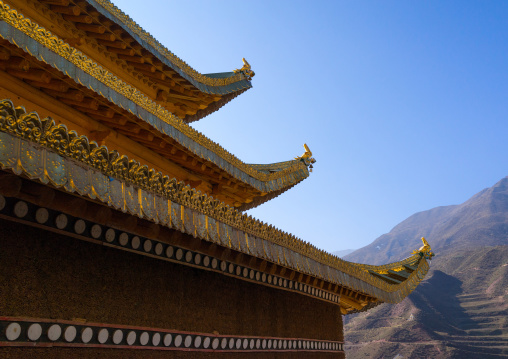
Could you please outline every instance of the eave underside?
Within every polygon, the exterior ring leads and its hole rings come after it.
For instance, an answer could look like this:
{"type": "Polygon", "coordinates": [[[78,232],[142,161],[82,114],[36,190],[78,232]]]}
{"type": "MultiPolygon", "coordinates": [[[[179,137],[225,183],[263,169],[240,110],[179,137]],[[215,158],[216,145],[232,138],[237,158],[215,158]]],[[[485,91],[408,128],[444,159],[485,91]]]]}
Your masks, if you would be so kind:
{"type": "MultiPolygon", "coordinates": [[[[194,130],[181,123],[179,127],[188,132],[187,136],[168,127],[166,123],[94,80],[81,74],[71,63],[60,58],[54,53],[45,51],[39,44],[19,33],[15,36],[6,35],[13,29],[4,23],[2,31],[10,41],[1,40],[0,70],[4,71],[4,88],[13,82],[20,81],[25,92],[32,93],[34,98],[40,98],[39,104],[52,102],[63,108],[67,107],[82,114],[79,129],[85,127],[85,131],[79,131],[99,143],[109,143],[111,138],[121,135],[140,144],[155,154],[159,155],[175,165],[168,173],[196,188],[238,208],[252,208],[279,194],[307,177],[309,173],[300,161],[292,161],[293,166],[282,174],[268,175],[240,162],[248,173],[229,163],[230,159],[238,160],[194,130]],[[226,155],[219,155],[209,150],[210,145],[226,155]],[[257,179],[251,176],[256,174],[267,179],[257,179]],[[205,147],[199,144],[199,140],[206,142],[205,147]],[[16,43],[22,47],[15,46],[11,42],[16,43]],[[87,132],[86,127],[94,129],[87,132]]],[[[76,128],[76,124],[66,123],[69,128],[76,128]]],[[[75,115],[67,118],[77,119],[75,115]]]]}
{"type": "Polygon", "coordinates": [[[250,82],[242,75],[231,72],[229,77],[219,79],[199,73],[166,49],[129,19],[128,25],[117,17],[126,17],[109,2],[95,2],[60,0],[43,1],[31,0],[10,0],[6,1],[44,27],[49,28],[58,36],[107,68],[128,83],[140,89],[155,101],[186,122],[195,121],[218,109],[235,97],[251,87],[250,82]]]}
{"type": "MultiPolygon", "coordinates": [[[[38,185],[38,189],[33,189],[33,185],[28,185],[28,193],[40,192],[45,199],[40,203],[51,203],[48,199],[57,195],[43,195],[55,192],[52,187],[92,199],[99,205],[126,212],[133,219],[140,218],[152,224],[138,226],[138,220],[134,220],[135,228],[148,227],[158,233],[165,227],[195,237],[198,248],[209,246],[227,251],[250,268],[256,262],[260,270],[273,274],[288,275],[290,279],[302,284],[300,291],[326,300],[326,295],[332,295],[346,313],[350,310],[361,310],[370,303],[379,301],[398,302],[411,292],[423,278],[429,267],[423,256],[417,254],[401,262],[383,266],[369,266],[345,262],[296,238],[241,214],[212,199],[174,181],[160,177],[137,164],[112,154],[108,154],[107,149],[88,143],[85,138],[67,133],[65,127],[55,125],[49,120],[39,120],[36,114],[25,114],[21,108],[16,109],[8,102],[3,101],[0,110],[0,165],[7,170],[12,170],[15,174],[41,181],[47,185],[38,185]],[[390,279],[390,271],[396,271],[401,280],[390,279]]],[[[15,176],[7,176],[2,187],[18,197],[23,186],[15,176]]],[[[68,199],[56,202],[78,209],[86,208],[68,199]]],[[[127,217],[119,223],[133,223],[127,217]]],[[[100,214],[101,210],[97,209],[90,212],[100,214]]],[[[31,197],[24,197],[29,202],[31,197]]]]}

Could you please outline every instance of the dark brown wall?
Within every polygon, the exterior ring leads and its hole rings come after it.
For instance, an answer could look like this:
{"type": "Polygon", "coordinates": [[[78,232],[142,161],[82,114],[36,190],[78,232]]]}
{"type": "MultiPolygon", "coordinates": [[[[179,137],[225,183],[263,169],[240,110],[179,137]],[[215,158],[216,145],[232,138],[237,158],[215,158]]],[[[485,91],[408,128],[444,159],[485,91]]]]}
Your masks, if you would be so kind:
{"type": "MultiPolygon", "coordinates": [[[[338,306],[297,294],[242,281],[218,274],[155,259],[75,239],[0,219],[0,315],[63,319],[83,318],[92,322],[142,326],[211,333],[300,338],[332,340],[343,340],[341,315],[338,306]]],[[[139,350],[124,351],[117,349],[93,350],[97,356],[115,358],[144,356],[147,351],[139,350]]],[[[339,358],[343,355],[318,353],[301,355],[290,353],[283,355],[279,353],[273,358],[339,358]]],[[[0,349],[0,358],[30,350],[32,355],[48,353],[46,349],[12,349],[0,349]]],[[[208,358],[212,354],[171,352],[171,356],[177,358],[208,358]]],[[[238,354],[230,353],[219,356],[226,358],[255,358],[262,354],[238,354]]],[[[150,351],[149,356],[155,358],[167,356],[168,352],[150,351]]],[[[59,349],[63,358],[68,349],[59,349]]],[[[271,358],[270,354],[264,352],[262,358],[271,358]]],[[[83,354],[91,349],[79,349],[83,354]]]]}

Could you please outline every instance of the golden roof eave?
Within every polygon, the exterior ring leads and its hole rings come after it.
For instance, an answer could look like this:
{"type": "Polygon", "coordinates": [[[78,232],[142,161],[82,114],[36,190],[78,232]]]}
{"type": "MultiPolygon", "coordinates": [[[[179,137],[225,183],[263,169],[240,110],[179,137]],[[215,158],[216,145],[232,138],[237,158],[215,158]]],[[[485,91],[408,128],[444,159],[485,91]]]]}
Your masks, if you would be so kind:
{"type": "MultiPolygon", "coordinates": [[[[120,206],[133,215],[153,221],[160,222],[159,218],[176,205],[181,214],[174,217],[181,222],[175,228],[207,241],[216,241],[222,236],[219,242],[234,249],[341,286],[355,293],[368,295],[378,301],[394,303],[400,301],[412,291],[425,276],[429,268],[428,261],[431,257],[430,246],[422,248],[405,260],[388,266],[369,266],[347,262],[293,236],[238,212],[234,209],[177,181],[168,178],[114,151],[110,152],[105,146],[99,146],[85,137],[69,131],[62,125],[57,125],[49,118],[41,120],[35,112],[28,113],[21,107],[15,108],[11,101],[4,100],[0,102],[0,165],[4,168],[54,186],[102,201],[115,207],[120,206]],[[371,272],[384,270],[402,265],[409,266],[406,278],[397,284],[391,284],[371,272]],[[138,202],[143,197],[170,201],[161,207],[144,202],[138,202]],[[74,170],[81,174],[79,180],[70,175],[74,170]]],[[[356,311],[369,303],[356,303],[350,298],[349,302],[356,311]]]]}
{"type": "MultiPolygon", "coordinates": [[[[100,11],[102,10],[103,15],[109,15],[109,19],[115,19],[119,25],[120,25],[132,35],[136,36],[144,47],[152,51],[156,51],[159,56],[168,60],[178,68],[186,78],[191,79],[199,83],[211,86],[224,86],[236,83],[243,80],[249,80],[249,75],[246,75],[244,67],[236,71],[232,71],[230,76],[217,78],[201,74],[190,66],[184,61],[175,55],[164,46],[151,35],[143,29],[131,18],[108,0],[86,0],[87,3],[93,6],[100,11]]],[[[251,72],[249,65],[248,71],[251,72]]]]}
{"type": "Polygon", "coordinates": [[[125,81],[142,90],[153,100],[179,116],[183,121],[189,123],[200,119],[217,110],[242,93],[252,87],[247,70],[236,73],[232,71],[228,73],[203,75],[187,66],[182,70],[179,66],[185,63],[160,45],[155,39],[149,43],[143,39],[143,31],[134,31],[97,3],[90,4],[84,1],[72,0],[61,1],[63,5],[57,5],[52,0],[4,0],[46,28],[51,28],[53,32],[107,68],[125,81]],[[205,79],[206,84],[198,81],[205,79]],[[103,30],[98,33],[98,28],[103,30]]]}
{"type": "MultiPolygon", "coordinates": [[[[263,193],[269,193],[290,187],[308,176],[307,165],[302,161],[294,161],[293,166],[274,173],[266,173],[259,171],[253,166],[244,163],[218,145],[195,130],[151,100],[138,90],[128,85],[88,58],[82,53],[65,42],[23,16],[0,1],[1,18],[7,23],[55,53],[59,57],[64,59],[77,68],[71,71],[59,67],[63,61],[57,59],[50,61],[40,54],[32,54],[42,61],[63,72],[74,73],[78,70],[88,74],[96,83],[87,85],[90,89],[103,96],[109,101],[117,99],[122,99],[119,105],[129,111],[142,120],[148,123],[158,131],[176,139],[191,152],[205,160],[215,164],[220,170],[225,171],[238,180],[254,188],[263,193]]],[[[83,76],[75,80],[85,85],[83,76]]],[[[4,35],[10,41],[14,43],[14,39],[4,35]]],[[[29,48],[25,46],[23,50],[30,52],[29,48]]],[[[21,42],[18,46],[24,46],[21,42]]]]}

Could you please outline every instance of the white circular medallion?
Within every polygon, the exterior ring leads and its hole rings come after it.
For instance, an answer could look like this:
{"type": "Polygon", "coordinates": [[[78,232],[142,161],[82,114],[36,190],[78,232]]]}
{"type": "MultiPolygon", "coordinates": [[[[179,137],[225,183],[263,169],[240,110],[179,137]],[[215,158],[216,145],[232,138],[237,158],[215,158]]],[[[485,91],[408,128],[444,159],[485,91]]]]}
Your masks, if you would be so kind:
{"type": "Polygon", "coordinates": [[[59,324],[54,324],[48,329],[47,336],[48,334],[48,339],[52,341],[55,341],[59,339],[62,333],[62,329],[59,324]]]}
{"type": "Polygon", "coordinates": [[[212,268],[215,269],[218,267],[218,260],[215,258],[213,258],[211,264],[212,268]]]}
{"type": "Polygon", "coordinates": [[[149,252],[151,251],[152,247],[152,241],[147,239],[144,243],[143,246],[144,251],[148,253],[149,252]]]}
{"type": "Polygon", "coordinates": [[[267,344],[267,348],[270,349],[271,349],[272,345],[272,340],[270,339],[268,339],[267,344]]]}
{"type": "Polygon", "coordinates": [[[181,344],[183,339],[181,335],[178,335],[175,337],[174,344],[176,347],[180,347],[181,344]]]}
{"type": "Polygon", "coordinates": [[[137,236],[136,236],[132,238],[131,245],[133,249],[138,249],[141,243],[140,238],[137,236]]]}
{"type": "Polygon", "coordinates": [[[247,278],[247,277],[249,273],[249,272],[248,268],[243,268],[243,273],[242,271],[243,277],[247,278]]]}
{"type": "Polygon", "coordinates": [[[112,339],[114,344],[118,344],[122,341],[123,337],[123,331],[119,329],[118,329],[114,331],[112,339]]]}
{"type": "Polygon", "coordinates": [[[263,273],[262,276],[262,282],[266,282],[266,279],[267,277],[265,273],[263,273]]]}
{"type": "Polygon", "coordinates": [[[174,252],[174,248],[172,246],[168,246],[168,248],[166,250],[166,257],[170,258],[171,257],[173,256],[174,252]]]}
{"type": "Polygon", "coordinates": [[[230,349],[234,349],[235,342],[234,338],[230,338],[229,343],[229,347],[230,349]]]}
{"type": "Polygon", "coordinates": [[[111,228],[110,228],[106,230],[105,237],[106,241],[110,243],[114,241],[116,236],[115,230],[111,228]]]}
{"type": "Polygon", "coordinates": [[[45,208],[39,208],[36,210],[35,217],[36,221],[41,224],[43,224],[47,222],[49,218],[49,211],[45,208]]]}
{"type": "Polygon", "coordinates": [[[255,278],[258,282],[259,280],[260,282],[261,276],[260,272],[256,272],[255,274],[255,278]]]}
{"type": "Polygon", "coordinates": [[[202,340],[202,338],[200,336],[196,336],[194,340],[194,346],[195,348],[199,348],[201,344],[202,340]]]}
{"type": "Polygon", "coordinates": [[[67,226],[68,222],[68,216],[62,213],[63,214],[59,214],[55,219],[55,224],[58,229],[63,229],[67,226]]]}
{"type": "Polygon", "coordinates": [[[219,340],[218,338],[214,338],[212,342],[212,349],[214,349],[214,350],[218,348],[219,344],[219,340]]]}
{"type": "Polygon", "coordinates": [[[261,345],[261,341],[262,340],[258,339],[256,341],[256,348],[259,349],[261,345]]]}
{"type": "Polygon", "coordinates": [[[274,340],[273,343],[273,348],[276,349],[278,348],[278,344],[277,340],[274,340]]]}
{"type": "Polygon", "coordinates": [[[254,349],[255,343],[254,339],[251,339],[249,345],[250,349],[254,349]]]}
{"type": "Polygon", "coordinates": [[[42,333],[42,328],[40,324],[36,323],[33,324],[32,323],[28,329],[27,337],[28,335],[29,340],[34,341],[38,340],[41,337],[42,333]]]}
{"type": "Polygon", "coordinates": [[[109,334],[108,330],[106,328],[102,328],[99,332],[98,335],[98,339],[99,343],[103,344],[108,340],[109,334]]]}
{"type": "Polygon", "coordinates": [[[228,267],[228,269],[229,273],[233,274],[234,270],[234,266],[231,262],[228,267]]]}
{"type": "Polygon", "coordinates": [[[207,256],[206,255],[203,259],[203,264],[206,268],[207,267],[210,265],[210,258],[207,256]]]}
{"type": "MultiPolygon", "coordinates": [[[[220,269],[225,272],[227,269],[227,263],[224,261],[223,260],[220,264],[220,269]]],[[[213,265],[213,262],[212,263],[213,265]]]]}
{"type": "Polygon", "coordinates": [[[163,245],[161,243],[157,243],[155,247],[155,252],[157,255],[161,255],[163,251],[163,245]]]}
{"type": "Polygon", "coordinates": [[[75,340],[77,334],[77,330],[76,327],[72,326],[69,326],[65,329],[64,334],[64,338],[67,342],[71,342],[75,340]]]}
{"type": "Polygon", "coordinates": [[[189,335],[187,335],[185,339],[184,344],[186,348],[190,347],[192,344],[192,337],[189,335]]]}
{"type": "Polygon", "coordinates": [[[240,276],[242,272],[242,268],[239,266],[237,266],[236,269],[236,275],[239,276],[240,276]]]}
{"type": "Polygon", "coordinates": [[[101,236],[102,232],[102,229],[100,225],[96,224],[94,224],[91,228],[90,232],[92,237],[96,239],[97,239],[101,236]]]}
{"type": "Polygon", "coordinates": [[[128,234],[124,232],[122,233],[121,233],[119,237],[119,241],[120,245],[125,246],[128,244],[129,238],[128,234]]]}
{"type": "Polygon", "coordinates": [[[194,258],[194,262],[196,265],[200,265],[201,263],[201,255],[198,253],[197,253],[194,258]]]}
{"type": "Polygon", "coordinates": [[[28,212],[28,206],[26,202],[20,201],[16,203],[14,207],[14,213],[17,217],[22,218],[26,216],[28,212]]]}
{"type": "Polygon", "coordinates": [[[247,349],[249,344],[249,340],[245,338],[243,341],[242,347],[244,348],[242,349],[247,349]]]}
{"type": "Polygon", "coordinates": [[[130,331],[127,336],[127,344],[129,345],[133,345],[135,343],[137,335],[136,336],[136,332],[132,331],[130,331]]]}
{"type": "Polygon", "coordinates": [[[255,275],[255,271],[251,269],[249,273],[249,276],[251,280],[254,279],[255,275]]]}
{"type": "Polygon", "coordinates": [[[185,255],[185,259],[189,264],[192,260],[193,255],[192,252],[188,251],[185,255]]]}
{"type": "Polygon", "coordinates": [[[172,335],[170,334],[166,334],[164,337],[164,345],[166,346],[170,346],[172,342],[172,335]]]}
{"type": "Polygon", "coordinates": [[[143,346],[147,344],[148,344],[149,340],[149,336],[148,332],[143,332],[140,336],[140,342],[142,346],[143,344],[143,346]]]}
{"type": "Polygon", "coordinates": [[[74,230],[77,234],[81,234],[85,231],[86,227],[86,222],[81,219],[80,219],[76,221],[74,225],[74,230]]]}
{"type": "Polygon", "coordinates": [[[226,349],[227,347],[227,339],[225,338],[223,338],[221,342],[221,347],[222,349],[226,349]]]}
{"type": "Polygon", "coordinates": [[[262,344],[262,349],[266,349],[267,344],[267,340],[265,339],[263,339],[262,344]]]}
{"type": "Polygon", "coordinates": [[[177,249],[176,254],[176,258],[177,260],[181,260],[183,256],[183,252],[182,249],[178,248],[180,249],[177,249]]]}
{"type": "Polygon", "coordinates": [[[9,341],[13,341],[19,338],[19,337],[21,333],[21,328],[20,324],[16,323],[10,323],[7,327],[5,332],[6,336],[9,341]]]}
{"type": "Polygon", "coordinates": [[[152,337],[152,345],[154,346],[158,346],[160,343],[161,339],[161,335],[159,333],[155,333],[152,337]]]}
{"type": "Polygon", "coordinates": [[[82,342],[86,344],[87,343],[91,340],[93,335],[93,331],[92,328],[88,327],[84,329],[81,334],[81,338],[82,342]]]}
{"type": "Polygon", "coordinates": [[[203,348],[205,349],[209,348],[211,340],[209,337],[205,337],[205,339],[203,341],[203,348]]]}

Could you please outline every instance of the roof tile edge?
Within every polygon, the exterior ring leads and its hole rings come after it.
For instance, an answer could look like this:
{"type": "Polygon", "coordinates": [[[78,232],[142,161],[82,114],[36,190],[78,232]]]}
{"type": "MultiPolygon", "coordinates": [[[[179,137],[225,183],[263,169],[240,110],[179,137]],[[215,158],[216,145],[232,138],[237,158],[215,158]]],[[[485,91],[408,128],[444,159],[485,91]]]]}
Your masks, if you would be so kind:
{"type": "Polygon", "coordinates": [[[183,72],[181,75],[186,75],[190,78],[200,83],[210,86],[225,86],[242,81],[243,80],[250,82],[250,78],[252,77],[242,71],[232,72],[232,76],[221,78],[211,77],[200,73],[194,69],[184,61],[171,52],[149,33],[140,26],[129,16],[111,2],[108,0],[85,0],[92,5],[97,4],[120,22],[119,25],[122,25],[126,27],[157,52],[176,66],[183,72]]]}

